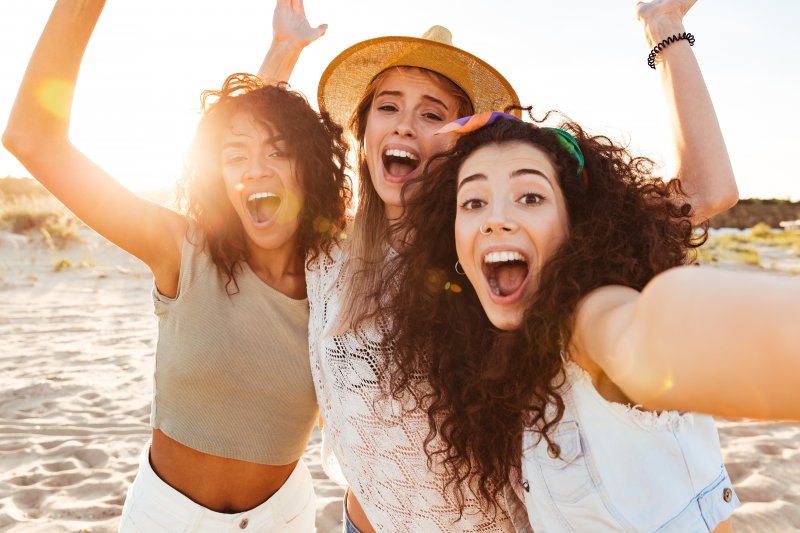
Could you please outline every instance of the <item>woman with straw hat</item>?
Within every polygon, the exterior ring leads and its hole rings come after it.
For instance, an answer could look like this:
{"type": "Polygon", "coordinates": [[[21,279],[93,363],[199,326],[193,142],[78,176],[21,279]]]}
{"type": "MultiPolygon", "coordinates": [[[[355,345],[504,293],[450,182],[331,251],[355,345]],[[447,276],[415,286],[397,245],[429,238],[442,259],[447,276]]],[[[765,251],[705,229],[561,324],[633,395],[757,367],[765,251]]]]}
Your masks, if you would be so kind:
{"type": "MultiPolygon", "coordinates": [[[[309,342],[317,396],[324,423],[324,464],[328,473],[350,485],[346,503],[346,531],[507,531],[526,527],[526,520],[512,520],[516,499],[500,497],[495,512],[489,511],[475,486],[459,492],[461,500],[448,490],[442,458],[434,455],[429,462],[424,449],[437,447],[438,435],[429,432],[426,396],[403,393],[411,376],[396,372],[393,350],[383,342],[388,323],[377,312],[381,302],[390,304],[392,294],[380,294],[382,266],[403,245],[391,236],[390,227],[403,213],[401,190],[407,181],[421,174],[429,157],[451,145],[453,138],[433,134],[444,124],[456,117],[518,104],[517,96],[509,82],[485,61],[451,44],[448,30],[436,26],[422,37],[382,37],[361,42],[340,53],[327,67],[320,80],[318,96],[321,110],[340,123],[348,124],[356,139],[359,186],[358,212],[344,244],[328,259],[321,259],[306,272],[310,307],[309,342]]],[[[687,47],[675,46],[664,51],[659,60],[680,146],[679,169],[694,168],[681,183],[695,205],[693,221],[697,223],[733,204],[737,196],[731,166],[713,161],[727,161],[724,144],[698,65],[687,47]]],[[[302,48],[325,32],[325,27],[311,28],[306,19],[301,1],[279,0],[273,22],[274,40],[259,74],[266,79],[286,80],[302,48]]],[[[682,28],[681,17],[693,2],[657,1],[655,9],[640,13],[649,40],[653,43],[682,28]]]]}

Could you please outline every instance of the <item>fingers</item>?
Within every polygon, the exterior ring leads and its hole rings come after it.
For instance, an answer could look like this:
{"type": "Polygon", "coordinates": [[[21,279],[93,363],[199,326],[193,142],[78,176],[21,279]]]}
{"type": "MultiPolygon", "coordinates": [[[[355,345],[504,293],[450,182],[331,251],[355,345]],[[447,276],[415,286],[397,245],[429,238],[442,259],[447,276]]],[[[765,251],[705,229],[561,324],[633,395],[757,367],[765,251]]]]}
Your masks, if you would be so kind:
{"type": "Polygon", "coordinates": [[[316,29],[318,33],[318,36],[323,36],[326,32],[328,28],[328,24],[320,24],[316,29]]]}

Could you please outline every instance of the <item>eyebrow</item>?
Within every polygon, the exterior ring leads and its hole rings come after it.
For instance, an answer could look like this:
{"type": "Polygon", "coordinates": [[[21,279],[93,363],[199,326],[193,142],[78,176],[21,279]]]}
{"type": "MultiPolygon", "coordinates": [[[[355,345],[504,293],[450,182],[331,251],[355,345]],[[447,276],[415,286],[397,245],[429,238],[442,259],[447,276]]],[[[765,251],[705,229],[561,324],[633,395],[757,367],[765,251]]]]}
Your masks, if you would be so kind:
{"type": "MultiPolygon", "coordinates": [[[[522,168],[513,171],[510,176],[510,178],[514,178],[526,175],[536,175],[541,177],[548,182],[552,189],[553,185],[549,178],[543,173],[536,169],[522,168]]],[[[472,181],[486,180],[487,176],[481,173],[477,173],[466,177],[458,184],[457,191],[458,193],[464,184],[472,181]]]]}
{"type": "MultiPolygon", "coordinates": [[[[403,96],[403,92],[395,90],[384,90],[375,95],[374,99],[377,99],[382,96],[403,96]]],[[[447,111],[449,111],[449,107],[441,100],[430,95],[424,94],[422,96],[423,99],[437,104],[443,107],[447,111]]]]}
{"type": "MultiPolygon", "coordinates": [[[[232,140],[228,141],[223,141],[221,147],[222,150],[229,148],[238,148],[246,146],[248,144],[246,141],[236,140],[232,140]]],[[[263,144],[267,145],[271,145],[277,148],[278,142],[286,142],[285,136],[276,136],[267,139],[263,144]]],[[[239,137],[243,136],[248,138],[252,138],[252,137],[243,133],[232,133],[232,135],[239,137]]]]}

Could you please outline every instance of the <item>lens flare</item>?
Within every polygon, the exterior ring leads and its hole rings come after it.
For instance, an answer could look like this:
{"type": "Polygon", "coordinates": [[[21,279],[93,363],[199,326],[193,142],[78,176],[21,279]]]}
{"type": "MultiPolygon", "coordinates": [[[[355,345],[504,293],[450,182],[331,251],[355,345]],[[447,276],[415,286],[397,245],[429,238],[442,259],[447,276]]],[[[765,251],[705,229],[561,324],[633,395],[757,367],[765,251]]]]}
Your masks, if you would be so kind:
{"type": "Polygon", "coordinates": [[[38,89],[37,94],[41,104],[48,111],[52,114],[61,119],[67,119],[70,113],[72,98],[74,91],[74,84],[60,79],[51,79],[43,82],[38,89]]]}

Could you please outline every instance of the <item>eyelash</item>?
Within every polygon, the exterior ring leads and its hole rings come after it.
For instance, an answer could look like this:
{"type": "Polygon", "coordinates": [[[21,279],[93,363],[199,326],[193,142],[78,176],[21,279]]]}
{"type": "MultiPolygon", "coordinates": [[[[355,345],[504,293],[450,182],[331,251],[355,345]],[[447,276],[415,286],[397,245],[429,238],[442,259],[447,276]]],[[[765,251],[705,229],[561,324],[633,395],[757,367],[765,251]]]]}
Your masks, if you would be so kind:
{"type": "MultiPolygon", "coordinates": [[[[426,112],[421,115],[428,119],[440,122],[444,120],[442,116],[437,113],[431,112],[426,112]]],[[[391,112],[395,112],[399,110],[395,105],[391,104],[382,104],[376,108],[380,111],[391,112]]]]}
{"type": "Polygon", "coordinates": [[[459,204],[459,208],[469,211],[472,210],[477,209],[484,206],[486,204],[482,200],[471,198],[459,204]],[[469,206],[474,203],[479,203],[482,205],[476,206],[469,206]]]}
{"type": "MultiPolygon", "coordinates": [[[[545,200],[544,196],[538,193],[531,192],[521,195],[517,201],[525,205],[539,205],[545,200]],[[521,201],[527,197],[535,198],[536,202],[523,202],[521,201]]],[[[460,203],[459,208],[469,211],[483,207],[487,204],[484,201],[476,198],[470,198],[460,203]],[[481,205],[470,205],[476,203],[481,205]]]]}
{"type": "Polygon", "coordinates": [[[529,192],[524,194],[520,197],[518,201],[523,199],[527,197],[532,197],[536,198],[536,201],[531,203],[524,202],[524,205],[537,205],[543,202],[545,198],[544,196],[538,193],[529,192]]]}
{"type": "Polygon", "coordinates": [[[233,155],[235,156],[231,156],[224,158],[224,163],[227,164],[235,164],[240,162],[244,160],[245,158],[244,156],[240,155],[233,155]]]}

